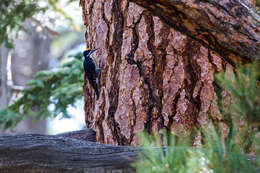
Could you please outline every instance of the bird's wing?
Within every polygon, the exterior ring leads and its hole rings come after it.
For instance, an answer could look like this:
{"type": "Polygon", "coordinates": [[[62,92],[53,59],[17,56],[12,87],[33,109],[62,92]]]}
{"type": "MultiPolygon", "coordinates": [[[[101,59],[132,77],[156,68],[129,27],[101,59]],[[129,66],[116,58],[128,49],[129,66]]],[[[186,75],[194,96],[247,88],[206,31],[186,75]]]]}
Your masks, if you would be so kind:
{"type": "Polygon", "coordinates": [[[91,59],[87,61],[84,61],[84,64],[85,72],[89,74],[95,74],[96,73],[96,69],[95,71],[96,67],[94,61],[91,59]]]}
{"type": "Polygon", "coordinates": [[[101,71],[100,67],[99,69],[98,67],[96,70],[97,77],[98,77],[101,71]]]}
{"type": "Polygon", "coordinates": [[[98,75],[97,73],[95,61],[92,59],[91,59],[90,63],[88,65],[87,70],[87,74],[89,78],[90,79],[94,81],[95,81],[96,84],[98,75]]]}
{"type": "Polygon", "coordinates": [[[94,58],[92,58],[92,61],[95,67],[95,71],[96,77],[98,77],[100,73],[101,69],[99,68],[98,67],[96,62],[94,58]]]}

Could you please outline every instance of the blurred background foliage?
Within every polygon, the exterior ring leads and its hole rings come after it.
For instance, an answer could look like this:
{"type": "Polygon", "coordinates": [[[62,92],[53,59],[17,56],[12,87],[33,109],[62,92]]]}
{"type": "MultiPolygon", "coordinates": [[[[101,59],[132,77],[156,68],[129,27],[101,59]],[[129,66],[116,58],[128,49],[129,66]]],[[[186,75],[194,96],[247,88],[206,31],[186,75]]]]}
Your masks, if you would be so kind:
{"type": "Polygon", "coordinates": [[[73,17],[66,12],[66,7],[71,3],[76,2],[76,0],[65,0],[63,1],[57,0],[2,0],[0,4],[0,9],[1,13],[0,20],[1,20],[0,27],[0,44],[4,43],[6,47],[11,48],[13,47],[13,39],[17,37],[20,31],[27,31],[25,27],[24,28],[23,23],[27,18],[39,25],[45,25],[49,27],[51,25],[53,26],[57,24],[57,22],[64,22],[65,24],[69,24],[73,27],[80,31],[80,28],[75,22],[73,17]],[[62,19],[64,21],[58,21],[62,19]]]}
{"type": "Polygon", "coordinates": [[[0,44],[4,43],[6,47],[10,48],[14,46],[13,44],[13,40],[14,36],[17,36],[19,30],[20,31],[21,30],[26,31],[22,24],[27,18],[31,18],[34,14],[41,11],[44,12],[46,8],[42,8],[36,5],[38,4],[32,0],[25,0],[21,1],[11,0],[2,0],[0,4],[0,9],[1,13],[0,18],[0,44]]]}
{"type": "Polygon", "coordinates": [[[82,109],[83,105],[82,90],[83,79],[82,56],[81,52],[85,47],[85,41],[80,7],[78,0],[2,0],[0,3],[0,9],[1,13],[0,18],[0,53],[1,57],[0,62],[1,67],[0,86],[0,126],[4,129],[11,129],[6,132],[22,133],[26,132],[49,133],[58,133],[53,130],[53,126],[66,131],[70,131],[72,126],[75,128],[80,129],[84,127],[84,115],[83,110],[75,109],[75,102],[82,109]],[[73,120],[62,124],[68,128],[62,128],[57,124],[47,128],[46,119],[58,117],[51,122],[62,122],[61,118],[71,118],[77,121],[73,124],[73,120]],[[24,124],[22,120],[27,121],[29,121],[24,124]],[[44,121],[35,121],[40,119],[44,121]],[[18,123],[23,125],[19,127],[18,123]],[[82,114],[76,116],[78,113],[82,114]]]}
{"type": "Polygon", "coordinates": [[[64,117],[69,118],[70,116],[67,110],[68,106],[71,105],[75,107],[75,103],[77,100],[82,98],[82,91],[83,77],[84,73],[82,65],[82,54],[78,53],[67,60],[68,62],[64,63],[52,71],[41,71],[36,74],[33,79],[28,81],[26,85],[27,86],[22,92],[22,96],[18,99],[13,102],[10,106],[0,112],[0,123],[5,129],[14,127],[21,121],[24,116],[29,115],[37,119],[45,119],[49,117],[57,117],[60,113],[64,117]]]}

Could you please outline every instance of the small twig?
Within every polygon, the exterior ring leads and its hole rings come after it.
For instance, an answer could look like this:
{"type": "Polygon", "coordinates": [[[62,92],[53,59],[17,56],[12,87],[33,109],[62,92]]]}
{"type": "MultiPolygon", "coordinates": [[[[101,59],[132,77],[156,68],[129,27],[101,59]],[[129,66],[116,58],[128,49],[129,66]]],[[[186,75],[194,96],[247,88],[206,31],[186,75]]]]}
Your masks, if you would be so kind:
{"type": "Polygon", "coordinates": [[[24,86],[12,85],[8,85],[8,87],[10,87],[12,91],[16,92],[20,92],[26,88],[24,86]]]}
{"type": "Polygon", "coordinates": [[[34,18],[30,18],[29,20],[30,20],[36,24],[36,25],[41,27],[42,28],[46,31],[50,33],[51,35],[55,36],[59,36],[60,34],[58,32],[54,31],[48,27],[47,26],[43,26],[42,23],[38,20],[34,18]]]}

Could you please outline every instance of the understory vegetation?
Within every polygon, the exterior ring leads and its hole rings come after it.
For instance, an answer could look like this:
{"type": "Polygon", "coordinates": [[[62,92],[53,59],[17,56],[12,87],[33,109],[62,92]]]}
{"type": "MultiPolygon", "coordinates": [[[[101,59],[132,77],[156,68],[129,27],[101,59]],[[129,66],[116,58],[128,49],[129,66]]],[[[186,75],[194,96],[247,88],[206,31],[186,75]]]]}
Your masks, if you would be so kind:
{"type": "MultiPolygon", "coordinates": [[[[26,88],[18,91],[12,90],[12,86],[6,83],[14,83],[11,78],[7,82],[7,67],[5,70],[1,69],[0,86],[1,84],[0,99],[5,85],[8,89],[10,96],[6,96],[3,100],[7,100],[8,106],[1,107],[0,114],[0,130],[12,129],[22,120],[28,116],[33,117],[35,120],[55,117],[61,115],[66,118],[70,117],[67,110],[68,106],[73,106],[77,100],[82,99],[82,86],[84,73],[82,65],[82,54],[81,52],[68,58],[63,58],[66,53],[70,51],[65,49],[76,47],[72,45],[80,44],[80,39],[76,37],[81,37],[80,32],[75,30],[81,30],[81,26],[76,25],[73,19],[63,7],[68,6],[74,2],[78,2],[75,0],[24,0],[20,1],[14,0],[1,0],[0,7],[1,14],[0,17],[0,46],[4,48],[9,52],[7,56],[2,55],[2,48],[0,54],[1,63],[4,67],[4,62],[7,63],[7,57],[12,54],[19,54],[19,51],[13,53],[11,50],[14,50],[18,43],[17,40],[22,37],[25,32],[29,35],[33,33],[38,35],[45,40],[54,40],[52,45],[48,45],[48,52],[45,52],[46,58],[50,55],[58,61],[62,59],[64,63],[58,67],[50,71],[41,71],[36,74],[33,79],[27,82],[26,86],[19,86],[19,88],[26,88]],[[31,27],[25,26],[26,22],[31,23],[31,27]],[[56,23],[62,21],[63,26],[56,23]],[[56,48],[51,54],[50,49],[56,48]],[[6,81],[2,79],[6,77],[6,81]],[[33,30],[29,28],[34,28],[33,30]]],[[[14,67],[10,68],[11,76],[17,75],[12,71],[14,67]]],[[[30,64],[30,70],[37,68],[30,64]]],[[[38,42],[34,44],[44,44],[38,42]]],[[[26,75],[20,72],[22,75],[26,75]]]]}
{"type": "Polygon", "coordinates": [[[12,128],[16,126],[25,116],[30,116],[35,118],[35,120],[40,119],[45,119],[49,117],[55,117],[60,114],[66,118],[70,117],[66,109],[70,106],[74,106],[77,100],[82,99],[82,88],[84,73],[82,63],[82,52],[78,53],[78,54],[68,57],[64,63],[55,69],[51,71],[41,71],[37,73],[34,77],[34,79],[27,82],[27,87],[22,92],[22,96],[16,100],[11,104],[6,109],[0,110],[0,125],[5,129],[12,128]]]}
{"type": "Polygon", "coordinates": [[[217,91],[219,98],[219,107],[224,117],[224,122],[228,127],[225,135],[219,124],[213,121],[206,125],[198,126],[194,129],[195,133],[200,136],[199,140],[194,142],[194,134],[175,135],[170,133],[165,130],[160,134],[149,135],[144,132],[139,135],[140,143],[144,147],[144,151],[140,153],[140,161],[135,164],[137,172],[144,173],[199,173],[203,172],[212,173],[236,173],[241,172],[254,173],[259,172],[260,162],[259,153],[260,155],[260,134],[259,130],[260,122],[260,90],[258,80],[260,70],[258,62],[252,64],[239,67],[235,73],[232,72],[227,74],[223,73],[217,75],[216,80],[217,84],[230,95],[230,100],[226,100],[221,97],[221,90],[217,91]]]}

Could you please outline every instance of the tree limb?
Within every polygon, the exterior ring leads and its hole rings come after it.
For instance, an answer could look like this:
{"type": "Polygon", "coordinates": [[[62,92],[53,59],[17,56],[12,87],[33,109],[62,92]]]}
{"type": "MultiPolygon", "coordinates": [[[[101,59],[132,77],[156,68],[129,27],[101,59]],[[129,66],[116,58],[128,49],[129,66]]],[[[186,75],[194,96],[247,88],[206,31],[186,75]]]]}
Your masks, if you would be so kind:
{"type": "Polygon", "coordinates": [[[87,130],[83,131],[79,131],[52,136],[48,135],[29,134],[10,136],[0,136],[0,172],[5,173],[9,172],[16,173],[30,173],[34,172],[41,173],[55,173],[59,172],[66,173],[99,172],[99,173],[106,172],[130,172],[134,170],[129,165],[136,160],[137,156],[136,151],[139,149],[132,147],[124,147],[101,144],[89,141],[86,141],[86,139],[94,140],[94,133],[87,130]]]}
{"type": "Polygon", "coordinates": [[[202,1],[194,0],[157,0],[153,1],[149,0],[129,0],[142,6],[148,10],[154,15],[159,17],[166,23],[177,30],[189,36],[215,51],[225,59],[232,63],[238,61],[238,56],[242,57],[242,60],[246,61],[254,59],[260,60],[260,17],[253,8],[248,6],[243,0],[200,0],[202,1]]]}
{"type": "Polygon", "coordinates": [[[36,24],[36,25],[41,27],[41,28],[49,33],[53,36],[57,36],[61,35],[57,32],[53,30],[47,26],[43,26],[43,24],[38,20],[32,17],[28,19],[30,20],[36,24]]]}
{"type": "Polygon", "coordinates": [[[0,46],[0,64],[1,68],[0,73],[1,82],[0,95],[0,109],[7,107],[8,103],[9,91],[9,89],[7,85],[7,61],[9,49],[4,46],[6,45],[2,44],[0,46]]]}

